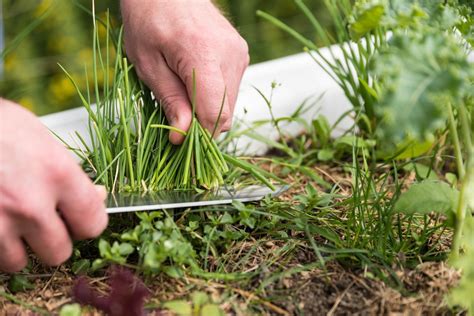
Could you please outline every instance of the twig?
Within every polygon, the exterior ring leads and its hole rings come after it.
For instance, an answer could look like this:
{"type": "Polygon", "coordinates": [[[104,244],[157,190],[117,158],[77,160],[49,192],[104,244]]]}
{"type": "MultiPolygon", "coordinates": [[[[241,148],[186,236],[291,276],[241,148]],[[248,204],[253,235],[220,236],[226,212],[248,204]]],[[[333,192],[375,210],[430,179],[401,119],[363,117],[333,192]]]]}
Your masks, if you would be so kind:
{"type": "Polygon", "coordinates": [[[264,300],[257,295],[253,293],[251,293],[247,291],[235,288],[231,288],[233,291],[243,296],[249,300],[252,300],[257,301],[275,312],[280,315],[290,315],[290,313],[283,309],[275,305],[270,302],[264,300]]]}
{"type": "Polygon", "coordinates": [[[40,292],[43,294],[44,292],[51,283],[59,269],[59,266],[58,266],[53,273],[45,285],[40,292]]]}
{"type": "Polygon", "coordinates": [[[350,285],[344,290],[342,294],[338,296],[334,304],[330,310],[327,314],[327,316],[333,316],[338,306],[342,300],[345,295],[346,295],[348,291],[353,285],[355,281],[352,281],[350,285]]]}

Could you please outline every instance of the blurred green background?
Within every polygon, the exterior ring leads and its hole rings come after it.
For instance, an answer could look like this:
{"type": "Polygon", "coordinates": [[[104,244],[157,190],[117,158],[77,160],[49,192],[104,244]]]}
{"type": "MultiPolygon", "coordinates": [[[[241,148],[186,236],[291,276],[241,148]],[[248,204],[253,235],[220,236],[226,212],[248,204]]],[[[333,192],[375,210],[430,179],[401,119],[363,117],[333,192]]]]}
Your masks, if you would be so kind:
{"type": "MultiPolygon", "coordinates": [[[[62,65],[76,78],[80,78],[79,82],[83,89],[87,85],[83,71],[92,65],[92,23],[91,16],[77,5],[91,8],[91,0],[2,0],[3,29],[6,48],[13,48],[3,59],[3,69],[0,79],[0,96],[14,100],[40,115],[75,107],[80,104],[73,86],[59,68],[58,63],[62,65]]],[[[292,0],[217,0],[220,6],[250,45],[251,64],[299,52],[303,49],[298,43],[272,25],[257,17],[255,13],[257,9],[263,10],[281,19],[307,36],[311,38],[313,34],[310,24],[297,8],[292,0]]],[[[96,2],[96,14],[103,16],[109,7],[115,25],[120,23],[119,0],[100,0],[96,2]]],[[[306,0],[307,4],[324,25],[328,25],[330,21],[321,0],[306,0]]]]}

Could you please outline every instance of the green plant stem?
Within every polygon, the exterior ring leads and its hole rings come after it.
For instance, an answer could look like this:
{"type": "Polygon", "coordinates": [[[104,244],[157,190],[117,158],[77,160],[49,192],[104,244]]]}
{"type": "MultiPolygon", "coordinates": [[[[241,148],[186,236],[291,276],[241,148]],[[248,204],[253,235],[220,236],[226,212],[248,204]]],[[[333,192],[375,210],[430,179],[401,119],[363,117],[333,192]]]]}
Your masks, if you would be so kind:
{"type": "Polygon", "coordinates": [[[456,222],[454,234],[453,238],[452,251],[452,257],[455,261],[458,258],[460,250],[464,224],[467,211],[469,194],[466,188],[470,187],[470,183],[474,180],[474,166],[469,166],[464,178],[462,179],[458,203],[456,210],[456,222]]]}
{"type": "Polygon", "coordinates": [[[8,300],[23,307],[24,308],[34,312],[35,313],[43,315],[50,315],[50,314],[47,310],[40,308],[37,307],[27,303],[19,299],[14,295],[4,292],[6,291],[0,290],[0,297],[3,297],[8,300]]]}
{"type": "Polygon", "coordinates": [[[471,183],[474,182],[474,150],[470,132],[468,115],[464,103],[459,106],[458,118],[461,126],[461,133],[465,147],[467,148],[467,167],[462,177],[460,177],[461,185],[458,203],[456,210],[456,223],[453,240],[452,249],[452,253],[453,259],[456,259],[459,255],[461,245],[461,241],[463,232],[463,228],[468,207],[469,194],[473,194],[466,191],[471,187],[471,183]]]}
{"type": "Polygon", "coordinates": [[[126,116],[124,105],[124,102],[121,90],[118,90],[119,98],[120,111],[122,113],[120,117],[121,121],[124,131],[124,138],[125,148],[129,170],[130,180],[130,184],[133,188],[134,182],[135,184],[134,176],[132,159],[131,154],[131,150],[129,136],[128,128],[127,123],[125,118],[126,116]]]}
{"type": "Polygon", "coordinates": [[[151,124],[150,127],[153,128],[160,128],[165,129],[176,132],[184,136],[187,136],[187,133],[184,131],[178,128],[171,126],[170,126],[163,124],[151,124]]]}
{"type": "Polygon", "coordinates": [[[458,175],[461,180],[464,176],[465,172],[462,154],[459,137],[457,129],[457,126],[452,105],[448,103],[449,125],[450,133],[452,141],[454,146],[455,156],[458,171],[458,175]]]}

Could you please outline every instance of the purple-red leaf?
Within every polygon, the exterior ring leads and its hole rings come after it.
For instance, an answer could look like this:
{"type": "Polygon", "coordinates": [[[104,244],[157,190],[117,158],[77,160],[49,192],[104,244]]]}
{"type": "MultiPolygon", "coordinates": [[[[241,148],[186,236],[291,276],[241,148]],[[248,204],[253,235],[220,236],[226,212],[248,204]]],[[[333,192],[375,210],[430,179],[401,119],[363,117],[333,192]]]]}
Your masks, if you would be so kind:
{"type": "Polygon", "coordinates": [[[109,280],[110,292],[108,296],[101,296],[89,283],[85,277],[79,277],[75,283],[72,292],[74,300],[79,303],[85,305],[90,305],[112,316],[138,316],[145,315],[144,303],[150,292],[139,278],[136,277],[130,270],[120,267],[112,267],[109,272],[110,276],[109,280]]]}

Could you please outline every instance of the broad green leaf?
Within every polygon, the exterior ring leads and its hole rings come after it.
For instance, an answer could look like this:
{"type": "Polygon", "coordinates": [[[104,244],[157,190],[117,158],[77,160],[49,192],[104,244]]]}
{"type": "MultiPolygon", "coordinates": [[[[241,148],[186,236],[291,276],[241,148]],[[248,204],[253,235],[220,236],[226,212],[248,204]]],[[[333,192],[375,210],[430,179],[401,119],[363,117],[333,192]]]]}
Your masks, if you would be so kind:
{"type": "Polygon", "coordinates": [[[183,300],[173,300],[175,301],[171,301],[164,303],[163,307],[175,313],[180,316],[189,316],[193,313],[192,312],[191,304],[183,300]]]}
{"type": "Polygon", "coordinates": [[[67,304],[62,306],[60,312],[59,311],[59,316],[81,316],[82,312],[81,311],[81,307],[79,304],[75,303],[76,304],[67,304]]]}
{"type": "Polygon", "coordinates": [[[111,250],[111,248],[110,243],[103,239],[101,239],[100,238],[98,247],[99,249],[100,255],[101,257],[105,257],[105,256],[110,254],[111,250]]]}
{"type": "Polygon", "coordinates": [[[336,245],[341,245],[341,240],[338,234],[326,227],[311,226],[307,229],[313,234],[316,234],[321,236],[330,241],[336,245]]]}
{"type": "Polygon", "coordinates": [[[370,5],[364,4],[356,7],[356,15],[354,21],[350,24],[350,28],[351,34],[354,40],[358,40],[359,39],[368,33],[377,28],[381,25],[381,22],[385,12],[385,7],[381,4],[374,4],[370,5]]]}
{"type": "Polygon", "coordinates": [[[317,154],[318,160],[323,161],[329,161],[333,159],[335,154],[335,150],[331,149],[322,149],[317,152],[317,154]]]}
{"type": "Polygon", "coordinates": [[[458,178],[456,174],[449,172],[444,175],[447,182],[453,186],[456,186],[458,182],[458,178]]]}
{"type": "Polygon", "coordinates": [[[420,34],[406,31],[394,35],[385,51],[376,58],[375,67],[376,73],[382,80],[380,100],[375,108],[381,122],[377,132],[380,138],[396,143],[408,140],[428,140],[433,139],[432,133],[445,125],[448,114],[446,104],[450,102],[456,104],[463,96],[463,91],[469,91],[468,87],[472,87],[470,83],[473,73],[473,67],[467,60],[466,53],[453,35],[443,32],[428,31],[420,34]]]}
{"type": "Polygon", "coordinates": [[[96,271],[106,266],[106,261],[102,259],[97,259],[93,261],[91,268],[92,271],[96,271]]]}
{"type": "Polygon", "coordinates": [[[459,193],[456,189],[450,187],[447,183],[427,180],[413,185],[405,192],[401,194],[394,207],[394,211],[409,214],[424,214],[432,212],[442,213],[450,216],[454,215],[453,209],[457,202],[458,201],[459,193]]]}
{"type": "Polygon", "coordinates": [[[221,316],[225,315],[218,305],[212,304],[205,304],[201,309],[200,315],[203,316],[221,316]]]}
{"type": "Polygon", "coordinates": [[[242,218],[240,222],[242,224],[247,226],[252,229],[255,228],[256,220],[254,217],[248,217],[246,218],[242,218]]]}
{"type": "Polygon", "coordinates": [[[184,275],[183,271],[179,267],[173,266],[167,266],[163,267],[163,272],[169,276],[176,279],[182,278],[184,275]]]}
{"type": "Polygon", "coordinates": [[[425,141],[423,142],[409,142],[409,145],[405,142],[397,147],[401,150],[403,150],[400,154],[395,157],[395,159],[402,160],[421,156],[422,155],[429,151],[433,146],[434,145],[433,141],[425,141]]]}
{"type": "Polygon", "coordinates": [[[227,212],[226,211],[220,220],[220,223],[223,224],[232,224],[234,221],[233,217],[227,212]]]}
{"type": "Polygon", "coordinates": [[[125,256],[126,256],[134,252],[134,248],[131,244],[127,243],[121,243],[119,249],[119,251],[120,255],[125,256]]]}
{"type": "Polygon", "coordinates": [[[418,179],[428,180],[438,180],[438,177],[436,173],[433,169],[426,165],[419,163],[410,163],[412,164],[405,165],[403,168],[404,171],[412,172],[411,171],[415,172],[418,179]]]}
{"type": "Polygon", "coordinates": [[[194,306],[201,306],[205,304],[209,301],[209,297],[208,296],[205,292],[198,291],[193,293],[192,294],[192,301],[194,306]]]}

